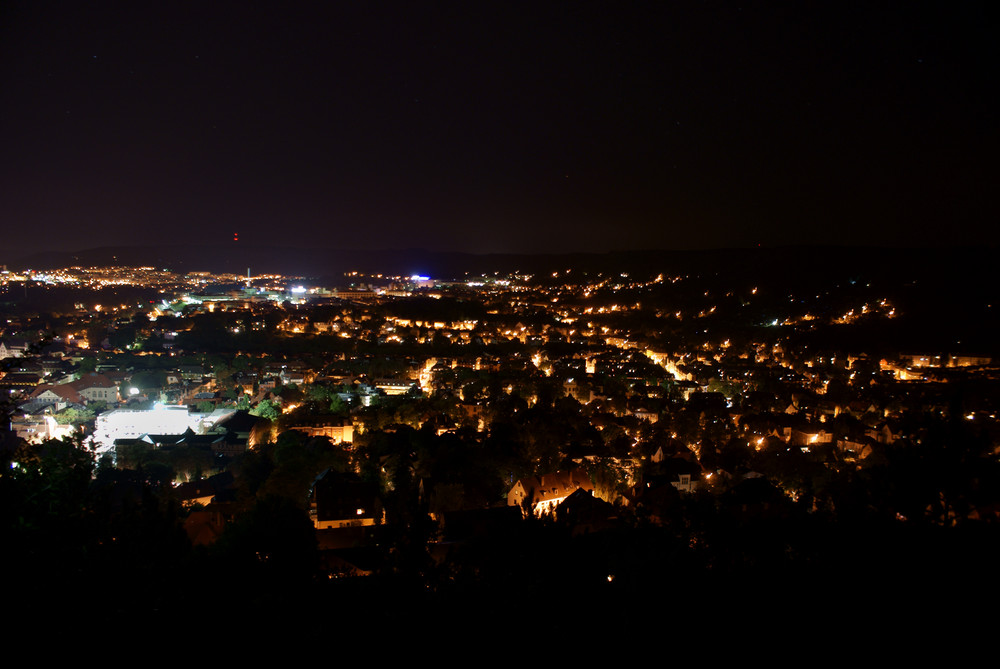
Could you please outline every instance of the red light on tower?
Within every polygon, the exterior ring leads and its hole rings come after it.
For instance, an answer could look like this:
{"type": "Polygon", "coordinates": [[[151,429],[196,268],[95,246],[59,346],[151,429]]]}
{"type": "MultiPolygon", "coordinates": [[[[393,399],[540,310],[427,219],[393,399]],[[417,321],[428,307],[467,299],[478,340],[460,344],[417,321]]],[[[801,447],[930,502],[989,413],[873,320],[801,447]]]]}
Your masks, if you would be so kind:
{"type": "Polygon", "coordinates": [[[234,242],[237,242],[238,240],[238,233],[234,233],[234,237],[233,238],[234,242]]]}

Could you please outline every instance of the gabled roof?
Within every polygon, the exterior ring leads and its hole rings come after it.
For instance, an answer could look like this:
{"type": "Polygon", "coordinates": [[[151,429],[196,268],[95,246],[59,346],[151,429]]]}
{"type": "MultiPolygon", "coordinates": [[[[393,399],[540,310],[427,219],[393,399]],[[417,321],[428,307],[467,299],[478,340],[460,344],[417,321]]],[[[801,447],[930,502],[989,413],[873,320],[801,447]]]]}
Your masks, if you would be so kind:
{"type": "Polygon", "coordinates": [[[47,384],[43,384],[36,387],[31,394],[31,398],[36,398],[48,392],[51,392],[66,401],[79,404],[84,402],[84,400],[77,390],[70,384],[55,385],[47,384]]]}
{"type": "Polygon", "coordinates": [[[557,507],[557,517],[590,517],[598,515],[606,518],[615,515],[615,510],[613,505],[603,500],[593,496],[590,492],[582,488],[578,488],[573,492],[557,507]]]}
{"type": "Polygon", "coordinates": [[[89,373],[77,380],[67,384],[78,391],[81,391],[92,388],[116,388],[117,384],[105,375],[96,373],[89,373]]]}
{"type": "Polygon", "coordinates": [[[581,488],[588,491],[593,491],[593,484],[587,474],[583,469],[578,468],[571,471],[561,471],[523,479],[517,482],[531,498],[532,503],[536,504],[547,501],[564,498],[581,488]]]}

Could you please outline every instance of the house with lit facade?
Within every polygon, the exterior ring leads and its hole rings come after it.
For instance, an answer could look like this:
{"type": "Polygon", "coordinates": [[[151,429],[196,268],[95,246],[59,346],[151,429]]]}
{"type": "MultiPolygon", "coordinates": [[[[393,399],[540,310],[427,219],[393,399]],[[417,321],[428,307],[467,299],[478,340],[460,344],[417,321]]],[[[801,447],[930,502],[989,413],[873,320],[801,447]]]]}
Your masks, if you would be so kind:
{"type": "Polygon", "coordinates": [[[30,395],[33,400],[45,401],[55,405],[59,411],[70,404],[87,404],[88,402],[101,401],[109,404],[113,404],[118,401],[118,385],[102,374],[87,374],[82,378],[72,382],[63,384],[42,384],[37,386],[30,395]]]}
{"type": "Polygon", "coordinates": [[[24,357],[27,353],[29,344],[26,340],[15,338],[8,338],[0,342],[0,359],[4,359],[14,357],[24,357]]]}
{"type": "Polygon", "coordinates": [[[593,484],[589,476],[583,469],[578,468],[571,471],[557,472],[527,478],[518,480],[508,493],[508,505],[524,508],[526,504],[530,507],[535,515],[544,515],[550,513],[564,500],[579,489],[592,493],[594,488],[593,484]]]}

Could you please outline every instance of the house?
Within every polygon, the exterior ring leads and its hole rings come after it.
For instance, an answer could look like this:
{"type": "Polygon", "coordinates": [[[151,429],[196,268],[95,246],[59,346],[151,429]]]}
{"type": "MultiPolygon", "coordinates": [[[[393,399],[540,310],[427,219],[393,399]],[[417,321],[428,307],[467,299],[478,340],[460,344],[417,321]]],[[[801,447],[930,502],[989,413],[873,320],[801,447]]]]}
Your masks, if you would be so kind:
{"type": "Polygon", "coordinates": [[[583,469],[577,468],[571,471],[550,473],[535,477],[531,477],[517,481],[508,493],[508,505],[524,508],[525,503],[530,506],[535,515],[542,515],[550,512],[564,500],[577,490],[581,489],[592,493],[594,488],[593,484],[588,474],[583,469]]]}
{"type": "Polygon", "coordinates": [[[60,385],[43,384],[36,387],[30,396],[35,400],[43,400],[56,404],[59,410],[69,404],[84,404],[95,401],[102,401],[110,404],[118,401],[118,388],[116,384],[105,376],[98,374],[89,374],[79,380],[60,385]]]}
{"type": "Polygon", "coordinates": [[[354,474],[343,474],[327,468],[315,480],[313,486],[313,501],[310,515],[317,530],[373,526],[384,521],[384,513],[379,499],[377,486],[362,481],[354,474]]]}
{"type": "Polygon", "coordinates": [[[20,371],[14,371],[8,373],[2,377],[2,382],[0,382],[0,390],[7,391],[3,394],[22,394],[32,392],[42,381],[42,376],[36,372],[20,371]]]}
{"type": "Polygon", "coordinates": [[[617,512],[614,505],[593,496],[591,492],[578,488],[556,507],[555,511],[556,519],[561,523],[570,526],[573,535],[582,534],[614,528],[617,524],[617,512]]]}
{"type": "Polygon", "coordinates": [[[417,387],[416,383],[408,379],[392,379],[386,378],[384,379],[376,379],[375,384],[376,388],[384,392],[389,396],[402,395],[417,387]]]}
{"type": "Polygon", "coordinates": [[[181,381],[191,383],[202,383],[206,377],[214,377],[214,372],[210,372],[206,373],[201,365],[181,365],[176,369],[181,381]]]}
{"type": "Polygon", "coordinates": [[[20,415],[11,417],[10,422],[11,431],[15,433],[17,437],[23,439],[29,443],[41,443],[48,439],[60,439],[71,438],[75,430],[74,425],[59,425],[52,416],[47,415],[35,416],[20,415]]]}
{"type": "Polygon", "coordinates": [[[8,338],[0,342],[0,359],[4,359],[12,357],[23,357],[27,355],[29,343],[26,340],[18,338],[8,338]]]}
{"type": "Polygon", "coordinates": [[[701,465],[679,457],[668,457],[657,463],[658,477],[663,482],[668,483],[677,490],[681,492],[692,492],[701,480],[701,465]]]}
{"type": "Polygon", "coordinates": [[[83,404],[84,400],[77,390],[70,384],[55,385],[47,384],[43,384],[36,387],[30,396],[32,400],[39,401],[43,401],[55,405],[56,411],[61,410],[70,404],[83,404]]]}
{"type": "Polygon", "coordinates": [[[806,449],[815,444],[831,444],[833,441],[833,436],[830,432],[810,426],[800,429],[792,429],[789,441],[791,445],[806,449]]]}
{"type": "Polygon", "coordinates": [[[338,424],[327,424],[307,426],[293,426],[288,429],[290,429],[302,432],[311,437],[327,437],[334,443],[344,443],[349,444],[353,442],[353,434],[354,430],[352,422],[336,421],[338,424]]]}
{"type": "Polygon", "coordinates": [[[88,402],[99,401],[105,402],[110,404],[119,401],[118,388],[118,384],[103,374],[91,373],[85,375],[79,379],[68,384],[76,390],[82,398],[88,402]]]}
{"type": "Polygon", "coordinates": [[[174,490],[174,495],[185,508],[198,504],[206,507],[214,502],[218,502],[220,498],[231,499],[234,495],[235,478],[231,472],[226,471],[206,478],[180,484],[174,490]]]}
{"type": "Polygon", "coordinates": [[[666,524],[674,515],[679,506],[680,494],[676,486],[671,482],[658,478],[632,487],[624,497],[626,503],[637,508],[643,508],[651,522],[658,524],[666,524]]]}

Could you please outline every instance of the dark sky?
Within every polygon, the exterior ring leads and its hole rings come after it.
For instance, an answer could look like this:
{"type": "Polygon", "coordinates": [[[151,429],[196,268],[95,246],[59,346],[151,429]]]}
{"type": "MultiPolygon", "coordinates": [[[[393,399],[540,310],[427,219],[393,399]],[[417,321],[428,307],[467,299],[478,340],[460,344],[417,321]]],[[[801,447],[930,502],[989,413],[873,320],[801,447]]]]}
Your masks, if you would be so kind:
{"type": "Polygon", "coordinates": [[[997,242],[997,53],[984,2],[742,3],[704,2],[348,2],[286,3],[8,2],[0,5],[0,208],[4,249],[79,249],[110,244],[201,242],[263,244],[507,252],[729,247],[799,243],[934,245],[997,242]]]}

